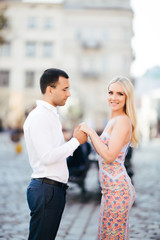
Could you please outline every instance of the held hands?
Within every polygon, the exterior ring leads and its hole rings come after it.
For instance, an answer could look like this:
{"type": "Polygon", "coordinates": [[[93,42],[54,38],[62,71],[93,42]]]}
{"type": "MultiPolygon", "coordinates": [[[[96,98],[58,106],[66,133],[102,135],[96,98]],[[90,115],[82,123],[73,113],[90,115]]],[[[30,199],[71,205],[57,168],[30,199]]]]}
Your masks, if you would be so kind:
{"type": "Polygon", "coordinates": [[[88,139],[88,137],[86,133],[84,133],[81,129],[80,131],[80,126],[79,126],[74,130],[73,134],[73,138],[74,136],[79,142],[81,144],[85,143],[88,139]]]}
{"type": "Polygon", "coordinates": [[[88,136],[92,137],[91,136],[93,132],[94,134],[94,130],[88,126],[84,121],[83,123],[79,124],[79,126],[74,130],[73,137],[77,138],[77,139],[80,143],[81,144],[85,143],[88,139],[88,136]]]}
{"type": "Polygon", "coordinates": [[[84,132],[89,136],[91,136],[91,134],[95,131],[93,129],[88,126],[85,122],[82,123],[78,126],[80,126],[80,130],[82,130],[84,132]]]}

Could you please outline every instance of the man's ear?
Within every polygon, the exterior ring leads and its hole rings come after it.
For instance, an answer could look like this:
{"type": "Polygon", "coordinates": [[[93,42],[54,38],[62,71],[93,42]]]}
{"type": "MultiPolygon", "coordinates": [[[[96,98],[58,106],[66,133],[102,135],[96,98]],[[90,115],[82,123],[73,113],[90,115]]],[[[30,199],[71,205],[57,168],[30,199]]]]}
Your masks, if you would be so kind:
{"type": "Polygon", "coordinates": [[[48,86],[46,88],[46,93],[47,95],[51,95],[53,90],[52,87],[48,86]]]}

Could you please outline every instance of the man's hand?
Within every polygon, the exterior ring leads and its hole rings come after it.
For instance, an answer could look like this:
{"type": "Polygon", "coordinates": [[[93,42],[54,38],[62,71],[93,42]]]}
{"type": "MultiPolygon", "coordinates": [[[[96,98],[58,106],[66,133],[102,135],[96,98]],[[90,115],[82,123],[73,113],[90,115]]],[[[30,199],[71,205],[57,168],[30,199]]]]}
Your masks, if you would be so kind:
{"type": "Polygon", "coordinates": [[[80,130],[80,126],[79,126],[74,130],[73,137],[74,137],[78,140],[80,144],[81,144],[85,143],[88,139],[88,138],[87,134],[80,130]]]}
{"type": "Polygon", "coordinates": [[[92,133],[94,133],[94,130],[88,126],[85,122],[82,123],[78,126],[80,126],[80,130],[81,130],[87,134],[89,136],[91,136],[92,133]]]}

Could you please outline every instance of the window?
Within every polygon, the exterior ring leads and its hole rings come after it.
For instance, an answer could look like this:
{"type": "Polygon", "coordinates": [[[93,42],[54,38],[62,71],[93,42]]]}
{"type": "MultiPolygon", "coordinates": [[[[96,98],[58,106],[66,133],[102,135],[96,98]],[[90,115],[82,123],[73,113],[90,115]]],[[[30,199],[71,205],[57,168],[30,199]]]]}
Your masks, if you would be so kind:
{"type": "Polygon", "coordinates": [[[46,18],[44,21],[44,28],[47,29],[52,29],[53,27],[53,23],[51,18],[46,18]]]}
{"type": "Polygon", "coordinates": [[[34,87],[34,81],[35,73],[32,71],[27,71],[25,74],[25,86],[26,88],[30,88],[34,87]]]}
{"type": "Polygon", "coordinates": [[[35,29],[37,26],[37,19],[34,17],[30,17],[28,20],[28,28],[31,29],[35,29]]]}
{"type": "Polygon", "coordinates": [[[11,46],[10,42],[8,42],[4,43],[4,44],[0,46],[0,56],[5,56],[6,57],[10,56],[11,46]]]}
{"type": "Polygon", "coordinates": [[[53,48],[53,44],[50,42],[47,42],[43,43],[43,57],[49,58],[52,57],[53,48]]]}
{"type": "Polygon", "coordinates": [[[98,63],[97,58],[96,60],[94,56],[91,57],[85,58],[84,58],[82,63],[81,65],[82,73],[83,77],[88,78],[98,78],[100,72],[99,70],[99,66],[100,64],[97,65],[97,61],[98,63]]]}
{"type": "Polygon", "coordinates": [[[104,29],[102,35],[102,37],[104,42],[108,41],[109,37],[109,33],[108,29],[104,29]]]}
{"type": "Polygon", "coordinates": [[[87,28],[83,30],[81,34],[81,42],[84,48],[91,48],[96,49],[100,47],[101,47],[102,41],[102,34],[101,29],[99,29],[87,28]]]}
{"type": "Polygon", "coordinates": [[[0,87],[7,87],[9,84],[9,71],[0,71],[0,87]]]}
{"type": "Polygon", "coordinates": [[[34,42],[27,42],[26,45],[26,56],[29,57],[35,57],[36,55],[36,43],[34,42]]]}

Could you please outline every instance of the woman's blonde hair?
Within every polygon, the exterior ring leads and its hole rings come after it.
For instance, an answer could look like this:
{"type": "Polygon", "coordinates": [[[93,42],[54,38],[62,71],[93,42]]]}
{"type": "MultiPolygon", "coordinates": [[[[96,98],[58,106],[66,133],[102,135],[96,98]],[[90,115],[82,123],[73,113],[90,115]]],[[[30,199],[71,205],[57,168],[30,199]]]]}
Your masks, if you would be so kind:
{"type": "Polygon", "coordinates": [[[125,108],[125,112],[131,121],[132,125],[132,133],[131,142],[131,146],[136,147],[137,147],[139,140],[138,134],[137,131],[137,122],[135,109],[134,100],[134,88],[131,82],[128,78],[121,76],[119,76],[113,79],[109,82],[108,88],[108,90],[110,85],[116,82],[120,83],[126,95],[126,101],[125,108]]]}

